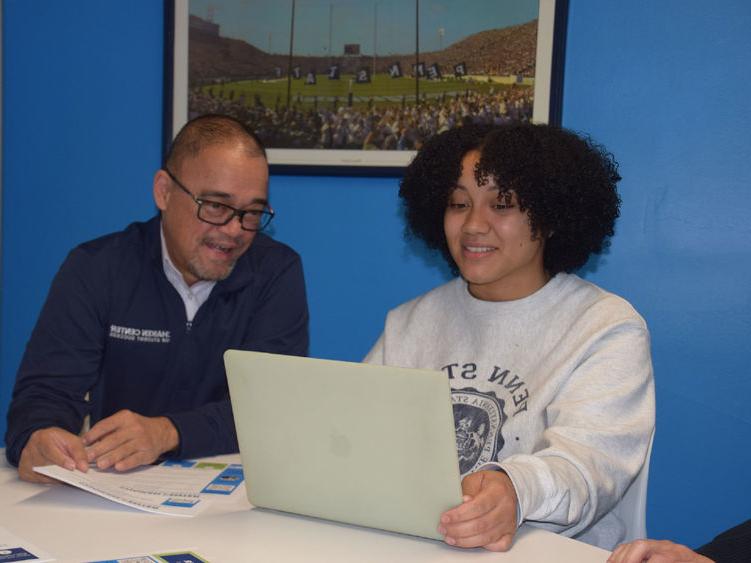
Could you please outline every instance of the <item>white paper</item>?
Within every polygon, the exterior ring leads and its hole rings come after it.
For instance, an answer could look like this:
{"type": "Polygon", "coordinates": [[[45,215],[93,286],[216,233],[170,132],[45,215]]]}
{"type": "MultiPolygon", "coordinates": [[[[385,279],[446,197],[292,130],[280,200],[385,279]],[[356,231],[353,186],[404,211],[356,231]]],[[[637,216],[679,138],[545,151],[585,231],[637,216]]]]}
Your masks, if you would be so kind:
{"type": "Polygon", "coordinates": [[[5,528],[0,526],[0,562],[7,561],[26,561],[38,563],[46,562],[55,560],[50,555],[29,542],[18,537],[5,528]]]}
{"type": "Polygon", "coordinates": [[[125,472],[117,472],[113,470],[102,470],[92,467],[85,473],[75,470],[70,470],[54,465],[33,468],[37,472],[122,504],[142,510],[155,513],[190,517],[201,511],[210,501],[210,496],[200,494],[223,470],[218,468],[190,469],[174,466],[147,466],[125,472]]]}

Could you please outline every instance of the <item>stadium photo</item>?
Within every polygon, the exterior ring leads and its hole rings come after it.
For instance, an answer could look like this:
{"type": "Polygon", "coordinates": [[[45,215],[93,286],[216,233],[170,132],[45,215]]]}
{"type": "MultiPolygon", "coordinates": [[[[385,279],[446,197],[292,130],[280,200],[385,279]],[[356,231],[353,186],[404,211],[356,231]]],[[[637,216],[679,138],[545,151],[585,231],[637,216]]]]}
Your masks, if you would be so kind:
{"type": "Polygon", "coordinates": [[[379,0],[290,0],[286,2],[244,0],[190,0],[188,34],[188,117],[209,113],[231,114],[251,127],[269,148],[415,151],[432,135],[467,122],[490,123],[531,120],[533,115],[538,7],[538,0],[415,1],[379,0]]]}

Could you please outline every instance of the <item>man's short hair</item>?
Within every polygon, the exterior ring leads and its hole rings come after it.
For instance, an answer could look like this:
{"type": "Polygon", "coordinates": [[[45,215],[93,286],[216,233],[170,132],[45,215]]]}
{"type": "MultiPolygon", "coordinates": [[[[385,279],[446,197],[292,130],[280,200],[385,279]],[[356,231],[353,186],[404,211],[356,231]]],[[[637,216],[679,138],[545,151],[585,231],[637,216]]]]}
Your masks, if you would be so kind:
{"type": "Polygon", "coordinates": [[[239,143],[245,147],[249,156],[266,158],[266,150],[257,135],[244,124],[233,117],[215,114],[205,114],[191,120],[184,125],[175,137],[165,158],[165,167],[173,171],[178,170],[183,161],[188,158],[194,158],[204,149],[211,146],[239,143]]]}

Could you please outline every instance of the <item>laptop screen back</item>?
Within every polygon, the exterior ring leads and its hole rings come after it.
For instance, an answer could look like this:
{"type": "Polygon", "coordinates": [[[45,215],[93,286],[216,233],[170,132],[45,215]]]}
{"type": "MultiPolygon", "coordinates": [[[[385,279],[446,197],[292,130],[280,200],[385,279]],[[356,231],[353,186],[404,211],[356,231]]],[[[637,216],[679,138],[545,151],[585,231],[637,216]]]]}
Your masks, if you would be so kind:
{"type": "Polygon", "coordinates": [[[448,378],[441,372],[231,350],[224,354],[233,411],[250,504],[257,506],[442,540],[436,530],[441,512],[461,503],[461,489],[448,378]]]}

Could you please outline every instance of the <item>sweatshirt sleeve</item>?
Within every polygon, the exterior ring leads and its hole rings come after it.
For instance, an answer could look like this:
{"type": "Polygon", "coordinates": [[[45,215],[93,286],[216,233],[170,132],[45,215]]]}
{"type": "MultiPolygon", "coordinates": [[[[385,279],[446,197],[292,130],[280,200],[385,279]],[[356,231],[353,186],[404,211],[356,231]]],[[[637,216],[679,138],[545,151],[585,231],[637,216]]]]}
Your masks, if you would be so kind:
{"type": "Polygon", "coordinates": [[[384,339],[384,335],[382,334],[369,352],[364,359],[363,362],[366,363],[378,365],[383,365],[385,361],[384,339]]]}
{"type": "Polygon", "coordinates": [[[6,457],[11,464],[16,465],[30,435],[36,430],[56,426],[76,434],[80,431],[84,418],[90,411],[86,395],[96,381],[104,347],[105,333],[103,320],[105,303],[102,293],[101,268],[92,267],[92,260],[80,247],[70,253],[53,280],[46,300],[27,346],[18,372],[8,413],[8,425],[6,435],[6,457]]]}
{"type": "MultiPolygon", "coordinates": [[[[259,305],[254,314],[246,338],[241,347],[245,350],[300,356],[307,356],[309,343],[308,324],[308,310],[302,264],[298,255],[294,253],[294,258],[276,275],[269,279],[257,297],[259,305]]],[[[222,400],[206,404],[191,411],[167,414],[180,435],[180,446],[172,455],[183,458],[200,457],[237,451],[238,447],[234,421],[229,396],[222,400]]]]}
{"type": "Polygon", "coordinates": [[[648,331],[642,323],[632,320],[614,325],[593,341],[575,369],[546,409],[548,425],[534,454],[513,454],[498,464],[510,477],[516,489],[524,521],[545,522],[545,528],[575,536],[613,508],[640,470],[645,460],[654,423],[654,390],[648,331]]]}

